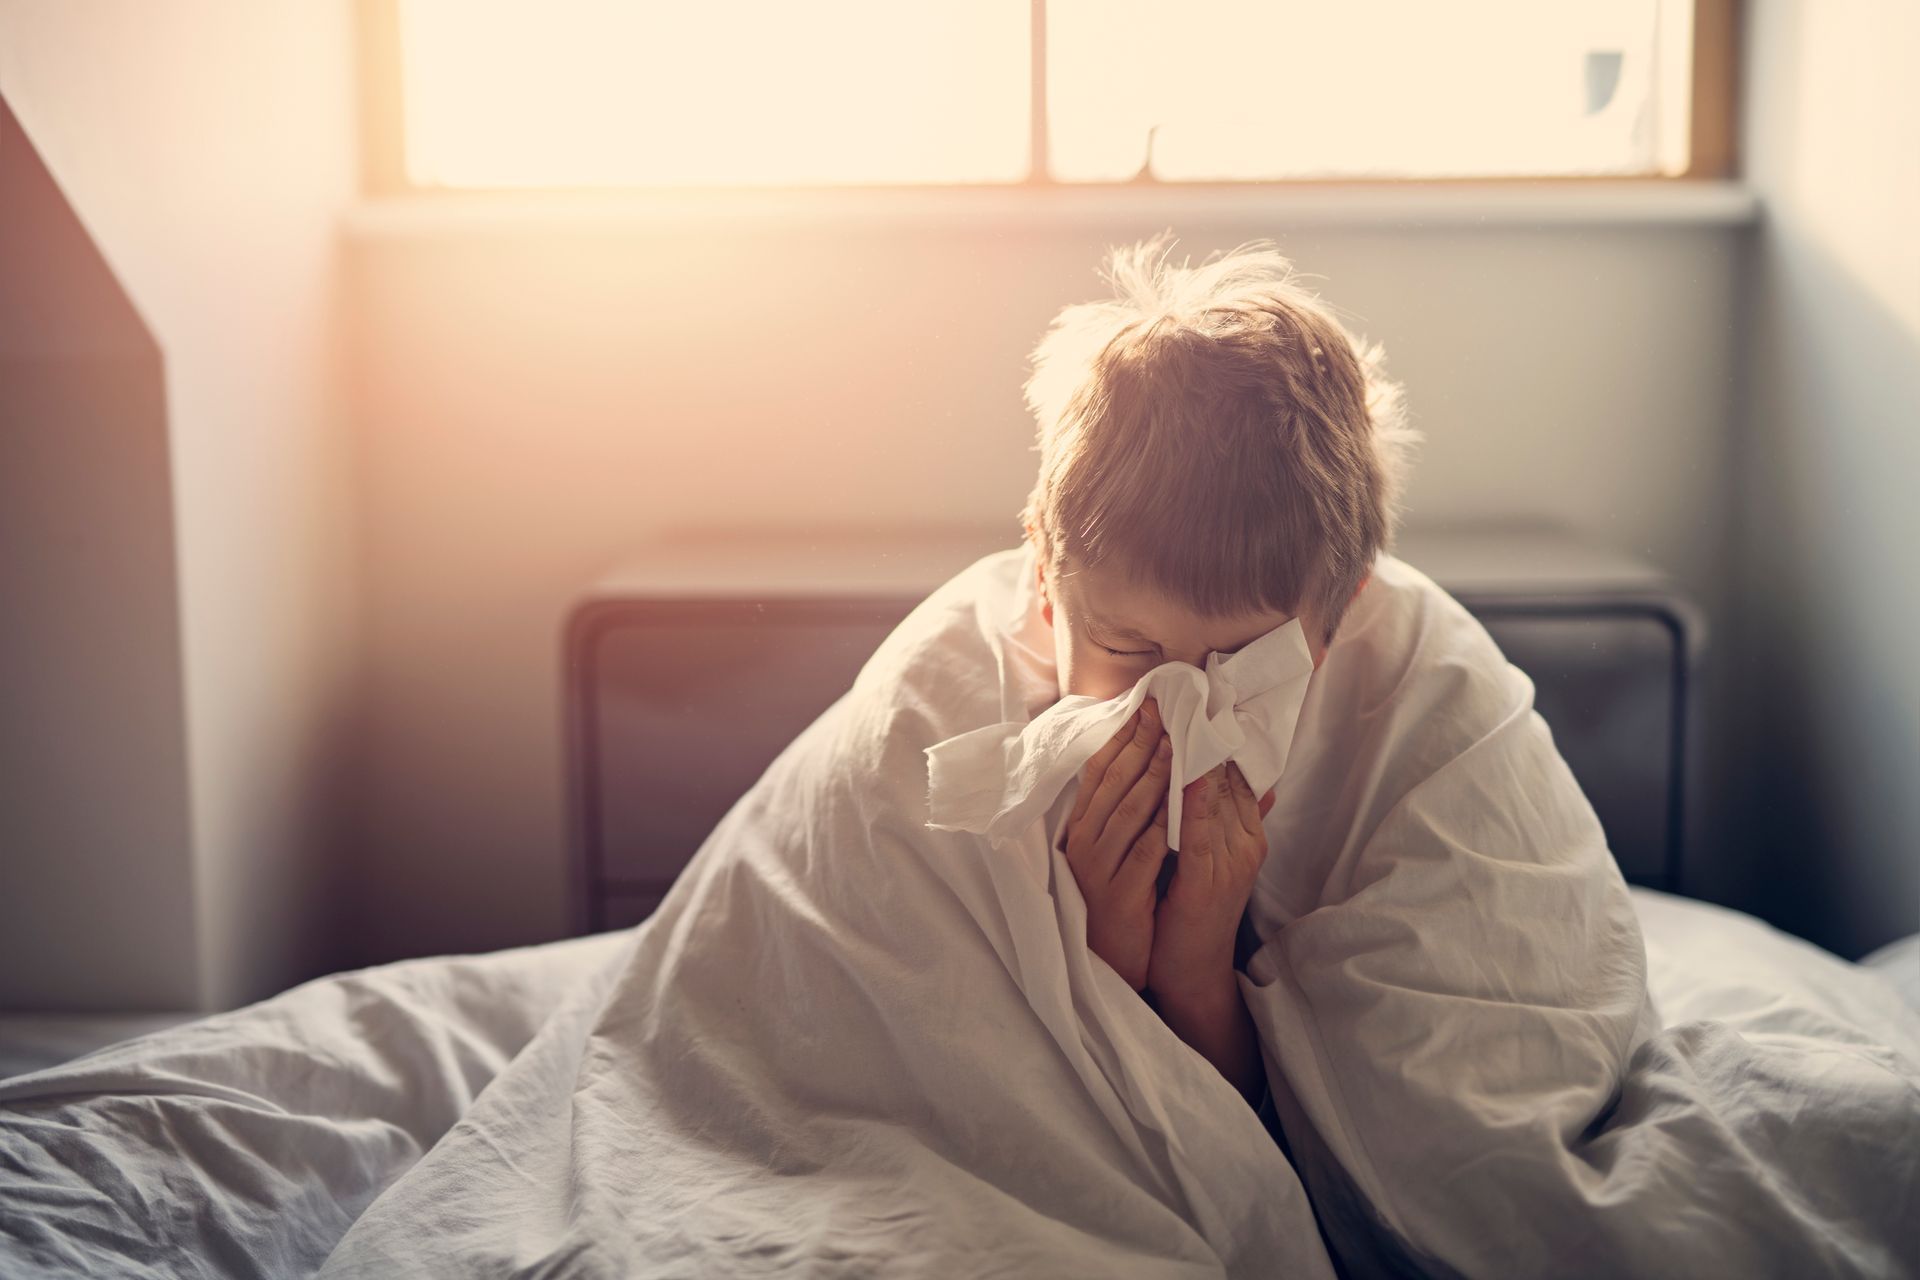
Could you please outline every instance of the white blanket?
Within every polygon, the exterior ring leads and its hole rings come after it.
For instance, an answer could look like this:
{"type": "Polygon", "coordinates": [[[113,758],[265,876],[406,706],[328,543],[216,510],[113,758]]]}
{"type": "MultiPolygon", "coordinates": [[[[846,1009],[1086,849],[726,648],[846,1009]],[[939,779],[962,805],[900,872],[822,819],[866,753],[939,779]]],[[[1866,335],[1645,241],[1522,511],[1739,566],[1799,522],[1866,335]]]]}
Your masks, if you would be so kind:
{"type": "Polygon", "coordinates": [[[629,943],[628,937],[609,935],[480,956],[409,961],[310,982],[269,1000],[101,1050],[74,1062],[0,1082],[0,1277],[311,1276],[363,1210],[443,1136],[567,997],[587,989],[629,943]]]}
{"type": "Polygon", "coordinates": [[[1297,1275],[1333,1275],[1301,1184],[1253,1111],[1211,1066],[1187,1048],[1085,944],[1083,905],[1038,823],[1009,845],[927,828],[925,748],[1027,704],[1028,685],[1003,681],[998,639],[1014,562],[994,557],[925,601],[869,662],[852,691],[793,743],[709,837],[600,999],[553,1020],[448,1138],[355,1225],[329,1263],[326,1275],[553,1274],[1297,1275]]]}
{"type": "MultiPolygon", "coordinates": [[[[166,1053],[129,1049],[0,1087],[0,1274],[87,1270],[128,1274],[247,1274],[409,1275],[530,1274],[1331,1275],[1326,1246],[1291,1165],[1235,1092],[1085,949],[1083,904],[1048,838],[1061,806],[1009,846],[925,827],[925,747],[1045,706],[1048,674],[1007,617],[1025,563],[1011,552],[979,563],[923,605],[869,663],[854,690],[793,744],[717,829],[656,917],[623,942],[584,941],[564,971],[514,977],[501,957],[491,997],[459,986],[461,1014],[432,1017],[425,968],[406,984],[376,974],[295,991],[257,1037],[260,1009],[165,1034],[166,1053]],[[343,1025],[330,1035],[296,1037],[298,1023],[343,1025]]],[[[1682,1020],[1659,1029],[1633,907],[1529,702],[1529,692],[1465,615],[1410,569],[1384,560],[1310,689],[1268,829],[1274,850],[1253,904],[1263,946],[1245,979],[1290,1145],[1333,1245],[1360,1275],[1403,1267],[1470,1274],[1902,1274],[1918,1267],[1911,1230],[1920,1142],[1915,1021],[1882,982],[1836,961],[1777,964],[1787,995],[1766,995],[1767,967],[1729,956],[1711,985],[1674,976],[1673,959],[1715,960],[1718,943],[1689,949],[1688,905],[1645,899],[1671,927],[1653,951],[1654,989],[1682,1020]]]]}

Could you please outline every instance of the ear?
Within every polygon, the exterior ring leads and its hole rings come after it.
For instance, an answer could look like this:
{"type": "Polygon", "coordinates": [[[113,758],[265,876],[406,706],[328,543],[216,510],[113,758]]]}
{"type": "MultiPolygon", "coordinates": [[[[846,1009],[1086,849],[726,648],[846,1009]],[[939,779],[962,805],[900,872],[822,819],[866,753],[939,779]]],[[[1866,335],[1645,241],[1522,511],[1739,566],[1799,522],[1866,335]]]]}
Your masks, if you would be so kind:
{"type": "Polygon", "coordinates": [[[1044,565],[1036,561],[1036,578],[1037,588],[1041,602],[1041,610],[1044,621],[1051,627],[1054,621],[1054,608],[1048,584],[1044,565]]]}

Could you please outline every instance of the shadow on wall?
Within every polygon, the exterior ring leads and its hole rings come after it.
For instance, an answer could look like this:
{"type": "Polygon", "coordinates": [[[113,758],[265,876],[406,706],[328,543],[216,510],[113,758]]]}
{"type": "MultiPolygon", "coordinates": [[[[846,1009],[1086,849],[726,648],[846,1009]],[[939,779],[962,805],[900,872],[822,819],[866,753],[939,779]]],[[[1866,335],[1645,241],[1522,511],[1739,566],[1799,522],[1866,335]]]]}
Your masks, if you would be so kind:
{"type": "Polygon", "coordinates": [[[182,666],[168,419],[161,350],[6,101],[0,102],[0,496],[0,886],[0,1008],[189,1007],[196,999],[182,666]]]}
{"type": "Polygon", "coordinates": [[[1920,334],[1788,215],[1769,225],[1755,241],[1744,406],[1735,434],[1737,592],[1722,650],[1732,690],[1727,741],[1738,748],[1723,876],[1731,877],[1727,899],[1844,955],[1853,956],[1920,928],[1920,667],[1912,647],[1920,629],[1920,595],[1912,566],[1920,535],[1915,424],[1920,418],[1920,334]]]}

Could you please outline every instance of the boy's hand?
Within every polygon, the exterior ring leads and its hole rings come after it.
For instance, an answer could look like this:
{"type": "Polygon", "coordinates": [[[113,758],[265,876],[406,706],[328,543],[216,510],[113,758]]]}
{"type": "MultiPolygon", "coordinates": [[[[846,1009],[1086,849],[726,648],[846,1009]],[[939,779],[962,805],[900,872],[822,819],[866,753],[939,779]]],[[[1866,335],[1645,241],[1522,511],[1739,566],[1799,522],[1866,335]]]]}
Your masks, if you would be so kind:
{"type": "Polygon", "coordinates": [[[1157,908],[1147,983],[1162,1002],[1203,1008],[1239,997],[1232,973],[1237,928],[1268,850],[1262,819],[1274,802],[1271,790],[1257,802],[1236,764],[1229,762],[1194,781],[1185,789],[1180,847],[1166,895],[1157,908]]]}
{"type": "Polygon", "coordinates": [[[1155,924],[1156,879],[1167,852],[1165,805],[1170,775],[1170,744],[1162,728],[1156,704],[1149,698],[1083,769],[1075,805],[1064,826],[1063,850],[1087,905],[1088,946],[1137,990],[1146,985],[1155,924]]]}

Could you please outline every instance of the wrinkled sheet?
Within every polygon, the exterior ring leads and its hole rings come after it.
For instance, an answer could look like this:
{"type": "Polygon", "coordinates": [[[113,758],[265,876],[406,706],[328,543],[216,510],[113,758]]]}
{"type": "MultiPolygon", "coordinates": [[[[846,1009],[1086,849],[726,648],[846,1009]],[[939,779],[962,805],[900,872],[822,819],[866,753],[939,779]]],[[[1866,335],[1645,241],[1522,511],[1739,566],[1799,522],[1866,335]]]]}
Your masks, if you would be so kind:
{"type": "Polygon", "coordinates": [[[55,1066],[99,1049],[196,1020],[197,1014],[190,1012],[116,1014],[29,1011],[0,1014],[0,1080],[55,1066]]]}
{"type": "Polygon", "coordinates": [[[865,666],[853,689],[792,744],[706,840],[598,1000],[555,1018],[446,1138],[353,1225],[322,1274],[757,1275],[815,1274],[1253,1276],[1332,1276],[1302,1185],[1251,1107],[1085,947],[1084,904],[1041,822],[1007,845],[927,827],[925,748],[959,733],[1026,714],[1058,695],[1007,669],[997,640],[1017,563],[992,556],[921,604],[865,666]]]}
{"type": "MultiPolygon", "coordinates": [[[[598,974],[621,961],[627,935],[611,935],[483,956],[413,961],[325,979],[245,1010],[115,1047],[99,1057],[0,1090],[0,1275],[307,1275],[316,1270],[363,1205],[416,1161],[557,1007],[564,993],[599,987],[598,974]],[[330,1129],[362,1153],[350,1162],[315,1161],[311,1134],[330,1129]],[[155,1123],[164,1116],[166,1129],[207,1135],[191,1152],[175,1147],[155,1123]],[[23,1177],[24,1157],[45,1143],[56,1156],[23,1177]],[[229,1130],[254,1128],[251,1144],[229,1130]],[[64,1248],[36,1247],[65,1236],[64,1248]],[[215,1125],[195,1114],[228,1116],[215,1125]],[[331,1073],[331,1089],[311,1087],[331,1073]]],[[[1670,1027],[1714,1019],[1733,1030],[1877,1043],[1910,1043],[1920,1019],[1897,1007],[1889,980],[1732,911],[1636,888],[1632,893],[1646,939],[1650,988],[1670,1027]]]]}
{"type": "Polygon", "coordinates": [[[1920,1056],[1895,1003],[1873,1027],[1843,1032],[1848,1016],[1782,1029],[1727,1020],[1661,1021],[1637,915],[1596,821],[1532,704],[1532,687],[1465,610],[1413,568],[1386,556],[1348,614],[1302,705],[1295,750],[1266,823],[1273,852],[1253,895],[1254,928],[1264,945],[1249,961],[1241,988],[1261,1032],[1277,1109],[1333,1250],[1353,1272],[1488,1275],[1900,1275],[1920,1268],[1913,1210],[1920,1198],[1920,1056]]]}
{"type": "MultiPolygon", "coordinates": [[[[261,1005],[0,1086],[0,1274],[431,1275],[788,1274],[1331,1275],[1300,1178],[1239,1097],[1084,947],[1084,906],[1048,838],[1060,806],[1029,837],[1004,846],[925,828],[923,749],[959,731],[1034,714],[1049,701],[1044,656],[1007,612],[1024,566],[1008,554],[983,561],[928,601],[720,825],[654,919],[631,934],[473,960],[422,962],[322,981],[261,1005]]],[[[1330,1241],[1352,1274],[1909,1274],[1915,1271],[1916,1020],[1883,980],[1731,913],[1624,889],[1564,779],[1524,683],[1429,583],[1388,560],[1350,617],[1301,713],[1303,731],[1267,822],[1274,851],[1253,903],[1262,945],[1244,980],[1290,1147],[1330,1241]]]]}
{"type": "Polygon", "coordinates": [[[259,1004],[114,1045],[66,1064],[0,1082],[0,1276],[302,1276],[315,1272],[350,1224],[450,1128],[564,1001],[586,991],[632,941],[623,933],[471,957],[411,961],[316,980],[259,1004]]]}

